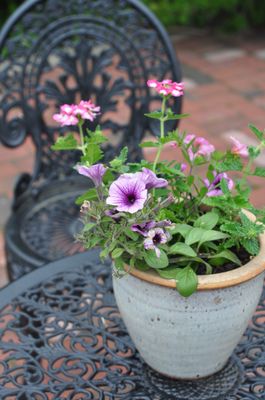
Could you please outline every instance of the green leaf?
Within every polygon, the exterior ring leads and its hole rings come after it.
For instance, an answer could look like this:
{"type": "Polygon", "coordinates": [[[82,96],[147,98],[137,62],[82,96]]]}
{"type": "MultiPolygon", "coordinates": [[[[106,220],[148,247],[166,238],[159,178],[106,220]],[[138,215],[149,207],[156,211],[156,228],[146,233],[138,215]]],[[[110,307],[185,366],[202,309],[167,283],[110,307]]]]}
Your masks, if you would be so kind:
{"type": "Polygon", "coordinates": [[[215,227],[218,222],[219,218],[218,214],[214,212],[208,212],[197,219],[194,224],[194,227],[202,228],[203,229],[210,230],[215,227]]]}
{"type": "Polygon", "coordinates": [[[200,242],[201,239],[203,234],[205,233],[205,230],[200,228],[196,228],[196,227],[190,230],[185,239],[185,243],[188,245],[191,245],[195,243],[200,242]]]}
{"type": "Polygon", "coordinates": [[[143,260],[139,260],[137,259],[136,263],[135,261],[136,267],[136,268],[142,271],[146,271],[150,269],[150,268],[143,260]]]}
{"type": "Polygon", "coordinates": [[[91,165],[95,164],[98,161],[103,157],[103,153],[100,148],[99,145],[95,144],[88,144],[86,147],[85,153],[86,154],[81,157],[81,163],[85,163],[86,162],[90,164],[91,165]]]}
{"type": "Polygon", "coordinates": [[[115,157],[110,163],[110,165],[112,168],[116,168],[121,166],[126,162],[128,155],[128,148],[126,145],[121,151],[119,155],[120,156],[115,157]]]}
{"type": "Polygon", "coordinates": [[[69,134],[66,136],[62,136],[58,137],[55,144],[51,146],[51,149],[54,150],[74,150],[78,148],[78,143],[76,139],[74,138],[73,134],[69,134]]]}
{"type": "Polygon", "coordinates": [[[176,114],[171,111],[172,110],[168,110],[166,115],[165,117],[165,121],[172,120],[177,120],[185,118],[189,116],[189,114],[176,114]]]}
{"type": "Polygon", "coordinates": [[[114,259],[118,258],[123,254],[124,250],[123,248],[116,248],[111,254],[112,258],[114,259]]]}
{"type": "Polygon", "coordinates": [[[231,193],[228,187],[228,183],[226,179],[222,178],[220,182],[220,186],[223,194],[226,196],[230,196],[231,194],[231,193]]]}
{"type": "Polygon", "coordinates": [[[229,237],[228,235],[222,232],[213,230],[208,230],[210,231],[204,231],[199,241],[200,243],[200,245],[206,242],[211,241],[219,240],[224,239],[229,237]]]}
{"type": "Polygon", "coordinates": [[[263,167],[256,167],[256,168],[253,174],[254,176],[265,177],[265,168],[263,167]]]}
{"type": "Polygon", "coordinates": [[[133,231],[129,228],[125,228],[124,231],[125,235],[127,236],[134,241],[136,241],[139,237],[139,235],[135,232],[133,231]]]}
{"type": "Polygon", "coordinates": [[[223,258],[228,260],[231,261],[237,265],[241,265],[241,261],[239,259],[232,251],[228,250],[224,250],[219,253],[209,257],[210,259],[223,258]]]}
{"type": "Polygon", "coordinates": [[[154,141],[146,141],[142,143],[139,146],[142,148],[148,148],[159,147],[159,143],[154,141]]]}
{"type": "Polygon", "coordinates": [[[95,188],[91,188],[93,189],[90,189],[85,193],[77,198],[75,201],[76,204],[79,205],[84,204],[82,203],[86,200],[94,200],[98,198],[98,196],[95,188]]]}
{"type": "Polygon", "coordinates": [[[234,171],[242,171],[243,165],[240,156],[229,153],[228,153],[223,161],[216,163],[216,169],[219,171],[217,172],[234,171]]]}
{"type": "Polygon", "coordinates": [[[263,140],[264,135],[262,131],[261,131],[253,125],[251,124],[249,124],[249,127],[251,130],[260,141],[263,140]]]}
{"type": "Polygon", "coordinates": [[[176,280],[178,270],[180,270],[179,268],[173,267],[169,267],[161,270],[159,269],[156,270],[159,274],[162,277],[166,279],[174,279],[176,280]]]}
{"type": "Polygon", "coordinates": [[[196,257],[197,255],[193,249],[191,247],[184,243],[178,242],[180,243],[176,243],[170,247],[170,254],[180,254],[189,257],[196,257]]]}
{"type": "Polygon", "coordinates": [[[82,230],[83,232],[87,232],[94,228],[96,224],[92,223],[86,223],[82,230]]]}
{"type": "Polygon", "coordinates": [[[115,259],[114,262],[115,268],[119,271],[124,270],[124,262],[122,258],[120,257],[119,257],[115,259]]]}
{"type": "Polygon", "coordinates": [[[159,250],[161,251],[160,257],[157,257],[157,256],[154,250],[147,250],[144,254],[144,258],[147,264],[151,267],[157,269],[162,269],[167,267],[169,263],[168,258],[166,254],[163,250],[159,250]]]}
{"type": "Polygon", "coordinates": [[[250,238],[248,239],[241,239],[240,242],[247,251],[249,253],[252,255],[256,255],[259,253],[260,247],[259,242],[257,238],[250,238]]]}
{"type": "Polygon", "coordinates": [[[146,116],[150,118],[157,119],[161,119],[161,118],[163,115],[163,113],[159,111],[154,111],[154,112],[143,114],[146,116]]]}
{"type": "Polygon", "coordinates": [[[171,230],[170,228],[170,233],[173,234],[179,233],[185,238],[192,228],[190,225],[184,224],[175,224],[175,225],[171,230]]]}
{"type": "Polygon", "coordinates": [[[176,286],[178,291],[182,296],[187,297],[189,296],[196,291],[198,284],[198,278],[196,274],[190,266],[188,266],[183,269],[181,269],[177,271],[177,275],[176,286]]]}

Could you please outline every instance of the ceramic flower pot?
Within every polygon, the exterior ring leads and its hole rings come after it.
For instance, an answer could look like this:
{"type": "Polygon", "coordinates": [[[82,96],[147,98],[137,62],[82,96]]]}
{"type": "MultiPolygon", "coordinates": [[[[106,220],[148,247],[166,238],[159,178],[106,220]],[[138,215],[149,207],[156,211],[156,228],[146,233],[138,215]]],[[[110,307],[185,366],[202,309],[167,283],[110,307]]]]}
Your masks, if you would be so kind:
{"type": "Polygon", "coordinates": [[[194,379],[210,375],[221,369],[226,363],[242,336],[257,306],[263,287],[265,264],[265,234],[260,237],[261,249],[259,255],[243,266],[228,272],[204,276],[199,276],[198,291],[188,298],[181,297],[176,290],[174,280],[167,280],[160,277],[154,272],[142,272],[135,269],[122,278],[113,278],[114,290],[117,303],[130,335],[140,353],[147,364],[160,373],[173,378],[194,379]]]}

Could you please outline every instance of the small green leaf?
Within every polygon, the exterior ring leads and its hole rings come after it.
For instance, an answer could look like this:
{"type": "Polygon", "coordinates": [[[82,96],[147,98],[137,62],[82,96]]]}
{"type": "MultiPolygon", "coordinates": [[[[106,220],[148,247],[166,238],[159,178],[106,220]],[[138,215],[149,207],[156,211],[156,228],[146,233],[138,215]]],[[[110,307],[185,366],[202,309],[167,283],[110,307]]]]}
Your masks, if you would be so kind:
{"type": "Polygon", "coordinates": [[[128,155],[128,148],[126,145],[121,151],[119,155],[120,156],[115,157],[110,163],[110,165],[112,168],[116,168],[121,166],[126,162],[128,155]]]}
{"type": "Polygon", "coordinates": [[[165,117],[165,121],[172,120],[177,120],[185,118],[189,116],[189,114],[176,114],[174,113],[170,110],[169,109],[165,117]]]}
{"type": "Polygon", "coordinates": [[[222,232],[213,230],[208,230],[210,231],[205,231],[203,232],[199,241],[200,243],[200,245],[206,242],[211,241],[219,240],[224,239],[229,237],[228,235],[222,232]]]}
{"type": "Polygon", "coordinates": [[[183,243],[179,242],[181,243],[176,243],[170,247],[170,254],[180,254],[189,257],[196,257],[197,255],[193,249],[189,246],[187,244],[183,243]]]}
{"type": "Polygon", "coordinates": [[[139,235],[135,232],[133,231],[129,228],[125,228],[124,231],[125,235],[127,236],[134,241],[136,241],[139,237],[139,235]]]}
{"type": "Polygon", "coordinates": [[[205,230],[200,228],[196,228],[196,227],[190,230],[185,239],[185,243],[188,245],[191,245],[195,243],[200,242],[201,239],[203,234],[205,233],[205,230]]]}
{"type": "Polygon", "coordinates": [[[81,205],[85,200],[94,200],[98,198],[98,196],[96,190],[97,189],[92,188],[82,195],[77,198],[75,202],[77,205],[81,205]]]}
{"type": "Polygon", "coordinates": [[[150,269],[150,267],[142,260],[136,260],[135,264],[137,269],[141,270],[142,271],[146,271],[150,269]]]}
{"type": "Polygon", "coordinates": [[[256,167],[256,168],[253,174],[254,176],[265,177],[265,168],[263,167],[256,167]]]}
{"type": "Polygon", "coordinates": [[[142,148],[148,148],[159,147],[159,143],[154,141],[146,141],[142,143],[139,146],[142,148]]]}
{"type": "Polygon", "coordinates": [[[190,225],[184,224],[175,224],[173,228],[171,229],[170,230],[171,234],[174,234],[179,233],[185,238],[192,228],[190,225]]]}
{"type": "Polygon", "coordinates": [[[122,258],[120,257],[119,257],[115,259],[114,262],[115,268],[119,271],[124,270],[124,262],[122,258]]]}
{"type": "Polygon", "coordinates": [[[62,136],[58,137],[55,144],[51,146],[51,149],[54,150],[74,150],[78,148],[78,143],[76,139],[74,138],[73,134],[69,134],[66,136],[62,136]]]}
{"type": "Polygon", "coordinates": [[[198,284],[198,278],[196,274],[193,269],[189,266],[188,266],[183,269],[181,269],[177,271],[177,275],[176,286],[178,291],[182,296],[187,297],[189,296],[196,291],[198,284]]]}
{"type": "Polygon", "coordinates": [[[249,124],[249,127],[251,130],[260,141],[263,140],[264,135],[262,131],[261,131],[253,125],[251,124],[249,124]]]}
{"type": "Polygon", "coordinates": [[[95,226],[95,224],[93,223],[86,223],[82,230],[84,231],[82,232],[87,232],[94,228],[95,226]]]}
{"type": "Polygon", "coordinates": [[[159,274],[162,277],[166,279],[174,279],[176,280],[178,270],[180,270],[179,268],[173,267],[168,267],[168,268],[160,270],[158,269],[156,270],[159,274]]]}
{"type": "Polygon", "coordinates": [[[150,118],[157,119],[161,119],[161,118],[163,115],[163,113],[158,111],[154,111],[154,112],[143,114],[146,116],[150,118]]]}
{"type": "Polygon", "coordinates": [[[241,265],[241,261],[239,259],[232,251],[228,250],[224,250],[219,253],[209,257],[211,259],[223,258],[228,260],[231,261],[237,265],[241,265]]]}
{"type": "Polygon", "coordinates": [[[215,227],[218,222],[219,218],[218,214],[214,212],[208,212],[197,219],[194,224],[194,227],[196,227],[204,229],[209,230],[215,227]]]}
{"type": "Polygon", "coordinates": [[[111,254],[112,258],[114,259],[118,258],[123,254],[124,250],[123,248],[116,248],[111,254]]]}
{"type": "Polygon", "coordinates": [[[100,148],[99,145],[95,144],[88,144],[86,147],[85,152],[85,156],[84,154],[81,158],[81,163],[88,163],[91,165],[95,164],[98,161],[103,157],[103,153],[100,148]]]}
{"type": "Polygon", "coordinates": [[[154,250],[147,250],[144,255],[144,258],[147,264],[151,267],[157,269],[162,269],[167,267],[169,263],[168,258],[166,254],[163,250],[159,250],[161,251],[160,257],[157,257],[157,256],[154,250]]]}
{"type": "Polygon", "coordinates": [[[249,253],[252,255],[256,255],[259,253],[260,247],[258,239],[254,238],[250,238],[252,239],[241,239],[240,242],[247,251],[249,253]]]}

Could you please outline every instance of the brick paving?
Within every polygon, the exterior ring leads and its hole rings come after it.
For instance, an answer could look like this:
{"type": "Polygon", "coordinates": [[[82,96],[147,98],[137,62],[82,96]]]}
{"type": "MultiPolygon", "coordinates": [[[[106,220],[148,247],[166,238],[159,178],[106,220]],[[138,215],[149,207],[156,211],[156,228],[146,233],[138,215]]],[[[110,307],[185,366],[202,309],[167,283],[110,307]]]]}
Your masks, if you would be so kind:
{"type": "MultiPolygon", "coordinates": [[[[190,118],[182,120],[180,128],[189,132],[198,134],[207,138],[218,148],[225,149],[229,144],[231,135],[248,144],[255,144],[255,138],[248,129],[248,124],[251,123],[262,129],[265,129],[265,39],[257,36],[241,37],[215,37],[204,32],[180,30],[175,30],[171,37],[183,70],[183,79],[186,84],[186,93],[184,101],[183,111],[191,114],[190,118]]],[[[7,283],[7,277],[5,267],[4,246],[2,234],[4,224],[10,212],[10,207],[12,196],[12,189],[17,175],[21,172],[31,171],[33,163],[33,147],[29,138],[23,146],[14,150],[7,149],[0,145],[0,287],[7,283]]],[[[265,187],[261,186],[259,179],[254,179],[252,183],[254,192],[252,200],[257,207],[265,207],[265,187]]],[[[164,157],[168,159],[176,159],[176,154],[173,148],[168,147],[164,153],[164,157]]],[[[265,167],[265,152],[257,159],[257,165],[265,167]]],[[[152,150],[148,149],[145,156],[150,160],[153,156],[152,150]]]]}

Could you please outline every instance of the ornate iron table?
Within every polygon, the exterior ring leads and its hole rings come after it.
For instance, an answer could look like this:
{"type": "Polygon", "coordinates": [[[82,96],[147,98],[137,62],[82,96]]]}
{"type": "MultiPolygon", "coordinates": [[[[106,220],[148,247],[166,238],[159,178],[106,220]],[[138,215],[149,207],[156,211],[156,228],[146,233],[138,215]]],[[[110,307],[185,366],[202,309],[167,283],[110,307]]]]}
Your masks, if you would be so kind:
{"type": "Polygon", "coordinates": [[[169,400],[173,399],[186,400],[244,400],[265,399],[265,291],[250,325],[232,357],[221,372],[210,377],[193,382],[166,379],[150,369],[143,361],[132,343],[118,312],[113,295],[110,269],[108,263],[103,264],[99,261],[97,251],[80,254],[51,263],[21,278],[0,291],[0,400],[51,399],[61,400],[66,399],[79,400],[86,399],[109,400],[169,400]]]}

